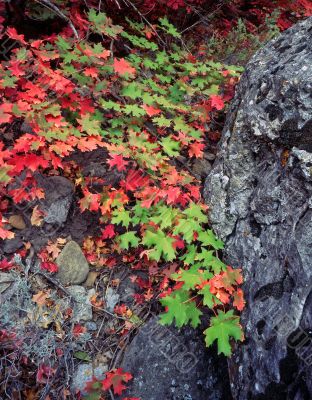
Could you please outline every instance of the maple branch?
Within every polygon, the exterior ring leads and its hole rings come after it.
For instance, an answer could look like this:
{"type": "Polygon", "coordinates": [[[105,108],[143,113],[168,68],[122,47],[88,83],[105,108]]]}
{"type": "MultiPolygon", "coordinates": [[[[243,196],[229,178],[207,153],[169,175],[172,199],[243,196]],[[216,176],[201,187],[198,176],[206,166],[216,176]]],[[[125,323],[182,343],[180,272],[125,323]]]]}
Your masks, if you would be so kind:
{"type": "Polygon", "coordinates": [[[68,23],[74,34],[74,35],[78,41],[79,40],[79,36],[77,31],[70,18],[65,15],[58,7],[49,0],[35,0],[35,2],[36,2],[56,13],[57,15],[68,23]]]}

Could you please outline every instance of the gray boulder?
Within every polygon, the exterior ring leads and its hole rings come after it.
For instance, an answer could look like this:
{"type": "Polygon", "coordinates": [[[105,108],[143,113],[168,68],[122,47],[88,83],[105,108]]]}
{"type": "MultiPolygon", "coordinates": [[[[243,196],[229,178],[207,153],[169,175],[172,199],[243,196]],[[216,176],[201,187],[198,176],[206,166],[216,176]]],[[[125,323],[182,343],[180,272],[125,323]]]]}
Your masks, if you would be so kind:
{"type": "Polygon", "coordinates": [[[242,77],[224,129],[219,155],[205,183],[205,199],[210,208],[210,220],[215,231],[225,242],[225,259],[231,266],[243,268],[245,283],[244,287],[247,303],[247,307],[242,316],[246,339],[244,344],[237,346],[234,355],[229,362],[229,368],[232,391],[234,399],[312,399],[312,266],[312,55],[312,17],[290,29],[264,47],[251,59],[242,77]]]}
{"type": "Polygon", "coordinates": [[[231,400],[226,362],[224,358],[218,358],[213,350],[205,348],[202,332],[188,327],[179,331],[173,327],[164,327],[159,324],[157,318],[153,317],[143,326],[128,347],[124,358],[121,367],[133,375],[133,381],[128,383],[129,389],[119,398],[130,397],[138,397],[142,400],[231,400]]]}

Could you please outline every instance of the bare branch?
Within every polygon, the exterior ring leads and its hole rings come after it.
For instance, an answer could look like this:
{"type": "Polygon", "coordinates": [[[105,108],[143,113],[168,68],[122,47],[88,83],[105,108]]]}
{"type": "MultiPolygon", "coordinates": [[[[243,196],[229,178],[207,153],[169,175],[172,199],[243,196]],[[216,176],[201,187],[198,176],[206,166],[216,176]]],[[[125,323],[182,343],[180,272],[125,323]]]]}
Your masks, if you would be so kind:
{"type": "Polygon", "coordinates": [[[79,36],[77,31],[71,20],[54,4],[49,0],[35,0],[36,2],[49,9],[53,11],[61,18],[67,22],[72,30],[77,40],[79,40],[79,36]]]}

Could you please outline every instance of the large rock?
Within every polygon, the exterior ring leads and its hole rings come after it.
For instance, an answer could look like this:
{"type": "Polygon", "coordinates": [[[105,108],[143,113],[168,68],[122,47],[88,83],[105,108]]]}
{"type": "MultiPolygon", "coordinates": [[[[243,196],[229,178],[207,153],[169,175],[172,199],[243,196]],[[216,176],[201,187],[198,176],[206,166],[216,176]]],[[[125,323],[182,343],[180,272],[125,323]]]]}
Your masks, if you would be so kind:
{"type": "Polygon", "coordinates": [[[64,247],[62,251],[56,260],[56,264],[58,265],[58,270],[57,277],[63,285],[71,285],[80,284],[85,281],[88,275],[89,271],[89,265],[79,245],[73,241],[69,241],[64,247]]]}
{"type": "Polygon", "coordinates": [[[210,220],[216,233],[225,241],[225,257],[227,262],[235,267],[243,266],[247,306],[242,318],[246,337],[245,344],[238,346],[229,364],[233,398],[238,399],[312,399],[312,342],[311,338],[312,320],[311,310],[312,302],[312,137],[312,17],[285,32],[277,39],[271,42],[253,57],[241,79],[222,137],[220,153],[205,185],[205,197],[210,209],[210,220]]]}
{"type": "Polygon", "coordinates": [[[203,342],[202,332],[188,327],[179,331],[173,327],[164,327],[159,324],[157,318],[153,317],[150,321],[143,326],[128,347],[121,367],[133,375],[133,380],[129,385],[129,390],[120,398],[129,397],[138,397],[142,400],[231,400],[226,363],[225,359],[217,357],[215,352],[211,349],[207,350],[203,342]]]}

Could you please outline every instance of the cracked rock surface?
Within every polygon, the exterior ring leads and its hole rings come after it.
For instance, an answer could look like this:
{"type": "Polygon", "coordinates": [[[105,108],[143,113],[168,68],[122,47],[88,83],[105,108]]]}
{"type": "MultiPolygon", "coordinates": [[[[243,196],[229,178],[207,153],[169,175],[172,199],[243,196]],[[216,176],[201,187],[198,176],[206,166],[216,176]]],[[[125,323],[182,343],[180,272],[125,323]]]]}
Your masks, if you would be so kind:
{"type": "Polygon", "coordinates": [[[229,368],[232,391],[234,399],[312,399],[312,161],[312,17],[285,32],[278,38],[270,42],[251,59],[242,77],[224,129],[219,155],[205,183],[205,199],[210,208],[210,220],[215,231],[226,242],[225,260],[235,267],[242,266],[245,279],[244,287],[247,305],[242,317],[246,339],[243,345],[237,347],[229,363],[229,368]]]}

